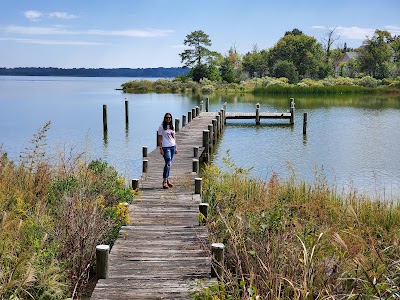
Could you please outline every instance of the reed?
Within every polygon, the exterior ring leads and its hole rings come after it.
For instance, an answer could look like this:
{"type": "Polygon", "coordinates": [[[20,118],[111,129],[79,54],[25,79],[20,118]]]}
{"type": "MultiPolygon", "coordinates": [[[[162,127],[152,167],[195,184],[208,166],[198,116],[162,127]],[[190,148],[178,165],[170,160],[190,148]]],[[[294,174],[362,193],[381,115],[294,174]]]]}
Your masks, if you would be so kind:
{"type": "Polygon", "coordinates": [[[47,123],[34,137],[31,144],[21,156],[19,161],[11,161],[5,152],[0,148],[0,299],[57,299],[76,298],[82,296],[85,285],[91,278],[95,260],[95,245],[105,243],[112,245],[116,231],[127,221],[126,211],[121,207],[120,202],[132,202],[134,194],[125,184],[114,169],[102,161],[89,159],[84,153],[67,155],[59,154],[57,162],[50,164],[50,157],[46,152],[46,133],[51,125],[47,123]]]}
{"type": "Polygon", "coordinates": [[[383,202],[360,195],[354,190],[348,193],[338,193],[336,188],[328,185],[323,175],[317,175],[313,183],[298,181],[294,175],[284,182],[274,173],[267,183],[246,176],[247,171],[237,167],[228,159],[230,165],[227,173],[214,166],[206,166],[203,175],[203,194],[210,207],[207,225],[212,242],[223,242],[226,246],[225,273],[224,281],[193,294],[196,299],[317,299],[396,298],[400,296],[400,255],[398,250],[400,238],[400,200],[383,202]]]}

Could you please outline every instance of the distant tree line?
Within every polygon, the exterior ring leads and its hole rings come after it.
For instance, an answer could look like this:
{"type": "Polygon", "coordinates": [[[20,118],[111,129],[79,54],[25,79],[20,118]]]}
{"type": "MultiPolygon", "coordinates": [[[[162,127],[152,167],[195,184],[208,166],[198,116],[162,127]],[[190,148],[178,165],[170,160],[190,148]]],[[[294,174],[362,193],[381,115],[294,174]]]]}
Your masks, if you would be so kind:
{"type": "Polygon", "coordinates": [[[188,74],[189,70],[188,68],[177,67],[167,68],[160,67],[156,68],[138,68],[134,69],[128,68],[115,68],[111,69],[101,68],[75,68],[69,69],[49,67],[40,68],[34,67],[20,67],[16,68],[0,68],[0,75],[17,76],[60,76],[83,77],[153,77],[172,78],[188,74]]]}

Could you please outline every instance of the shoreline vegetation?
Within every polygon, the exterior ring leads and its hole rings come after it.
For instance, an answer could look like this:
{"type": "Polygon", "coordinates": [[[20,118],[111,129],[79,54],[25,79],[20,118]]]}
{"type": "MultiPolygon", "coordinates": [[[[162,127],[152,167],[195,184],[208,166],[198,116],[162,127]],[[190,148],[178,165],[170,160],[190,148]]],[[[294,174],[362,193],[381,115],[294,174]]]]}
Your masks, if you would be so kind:
{"type": "Polygon", "coordinates": [[[288,94],[292,95],[301,94],[392,94],[400,95],[400,78],[379,80],[369,76],[365,76],[361,78],[337,77],[329,77],[319,80],[315,80],[308,78],[302,80],[296,84],[289,84],[287,78],[278,78],[268,77],[248,79],[239,83],[229,83],[212,81],[207,79],[201,79],[198,83],[185,76],[180,76],[171,80],[165,79],[159,79],[155,81],[145,80],[135,80],[127,82],[121,85],[121,90],[125,93],[187,93],[187,92],[208,94],[213,93],[243,93],[266,94],[288,94]]]}
{"type": "Polygon", "coordinates": [[[224,161],[228,169],[225,173],[215,166],[207,165],[203,172],[203,201],[209,203],[209,212],[206,224],[211,242],[223,243],[225,245],[224,270],[223,280],[205,288],[199,280],[198,285],[202,289],[193,293],[194,299],[272,299],[396,299],[400,297],[400,255],[398,250],[400,238],[400,201],[380,201],[358,194],[356,190],[341,193],[335,186],[329,186],[323,174],[316,174],[312,184],[297,179],[294,173],[289,179],[283,181],[274,173],[267,182],[247,177],[248,171],[234,165],[228,156],[224,161]]]}

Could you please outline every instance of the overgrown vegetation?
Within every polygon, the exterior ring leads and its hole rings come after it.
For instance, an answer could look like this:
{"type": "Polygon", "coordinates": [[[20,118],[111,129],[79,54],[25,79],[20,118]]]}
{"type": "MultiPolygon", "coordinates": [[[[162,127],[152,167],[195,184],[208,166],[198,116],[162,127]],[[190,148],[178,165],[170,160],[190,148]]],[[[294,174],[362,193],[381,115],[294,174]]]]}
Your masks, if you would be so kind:
{"type": "Polygon", "coordinates": [[[246,176],[249,171],[237,167],[230,161],[229,157],[224,160],[229,169],[228,173],[222,172],[217,166],[205,166],[203,179],[204,199],[211,205],[207,224],[211,242],[223,242],[226,246],[224,267],[225,273],[222,281],[193,294],[195,299],[400,299],[400,293],[400,206],[399,199],[387,202],[371,199],[354,191],[339,193],[335,188],[328,185],[323,175],[316,175],[314,182],[310,184],[297,180],[295,175],[284,181],[275,174],[266,182],[255,180],[246,176]]]}
{"type": "Polygon", "coordinates": [[[113,167],[100,160],[91,160],[81,154],[67,156],[60,153],[57,163],[50,164],[45,148],[46,133],[50,126],[48,122],[34,137],[30,146],[21,156],[20,161],[16,162],[10,160],[0,147],[0,299],[57,299],[76,298],[82,295],[86,284],[93,275],[95,249],[96,245],[104,243],[112,245],[121,226],[128,222],[127,207],[121,203],[133,201],[134,192],[126,186],[113,167]]]}
{"type": "Polygon", "coordinates": [[[379,93],[400,93],[400,77],[393,79],[378,80],[370,76],[365,76],[361,78],[337,77],[328,77],[320,80],[316,80],[308,78],[302,80],[296,84],[290,84],[287,78],[282,77],[278,78],[268,77],[248,79],[238,83],[233,83],[219,82],[203,79],[198,82],[193,81],[184,75],[173,80],[161,79],[155,81],[145,80],[134,80],[123,84],[122,88],[125,93],[146,93],[150,92],[163,93],[198,93],[209,94],[215,92],[224,92],[228,93],[243,92],[250,92],[260,94],[341,94],[347,93],[352,94],[364,93],[368,94],[379,93]]]}

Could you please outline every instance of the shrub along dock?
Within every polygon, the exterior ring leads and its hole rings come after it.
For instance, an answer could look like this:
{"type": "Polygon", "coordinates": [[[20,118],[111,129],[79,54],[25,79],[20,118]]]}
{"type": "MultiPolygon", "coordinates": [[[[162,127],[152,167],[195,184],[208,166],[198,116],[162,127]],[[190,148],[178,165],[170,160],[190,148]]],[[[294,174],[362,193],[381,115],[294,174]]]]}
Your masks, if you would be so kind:
{"type": "Polygon", "coordinates": [[[143,147],[143,173],[141,179],[132,179],[132,188],[138,189],[140,195],[138,200],[129,206],[130,223],[122,229],[104,264],[106,271],[101,273],[105,275],[99,279],[90,299],[191,299],[190,294],[191,288],[195,287],[195,280],[205,278],[211,279],[211,247],[207,237],[206,227],[199,225],[199,209],[201,201],[201,178],[198,178],[199,162],[208,160],[208,155],[214,143],[221,133],[223,125],[222,110],[218,113],[200,112],[200,108],[195,108],[180,120],[176,118],[175,123],[178,152],[174,158],[171,169],[171,180],[175,186],[166,190],[162,190],[162,173],[164,161],[157,147],[153,152],[147,153],[147,147],[143,147]]]}

